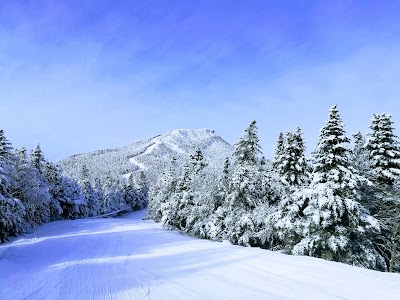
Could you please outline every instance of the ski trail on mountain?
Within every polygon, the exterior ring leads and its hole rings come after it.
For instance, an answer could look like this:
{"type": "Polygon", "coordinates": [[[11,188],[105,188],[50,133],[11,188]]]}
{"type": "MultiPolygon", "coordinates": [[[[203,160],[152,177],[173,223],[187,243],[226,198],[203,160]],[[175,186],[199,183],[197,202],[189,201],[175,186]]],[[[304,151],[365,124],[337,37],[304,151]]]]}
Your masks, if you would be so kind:
{"type": "MultiPolygon", "coordinates": [[[[133,172],[138,172],[146,170],[147,168],[144,164],[138,161],[137,158],[141,156],[147,155],[154,151],[154,150],[160,143],[160,136],[159,136],[152,139],[151,142],[153,142],[153,144],[149,145],[145,150],[144,152],[137,156],[133,157],[132,156],[129,160],[132,164],[137,166],[139,168],[133,172]]],[[[125,174],[124,177],[129,177],[131,173],[127,173],[129,174],[125,174]]]]}
{"type": "MultiPolygon", "coordinates": [[[[137,168],[134,172],[138,172],[147,170],[148,169],[146,165],[142,163],[138,160],[139,157],[151,154],[162,142],[162,136],[157,136],[151,140],[152,144],[145,148],[144,152],[136,156],[129,158],[130,163],[131,163],[136,166],[137,166],[137,168]]],[[[187,154],[187,152],[181,149],[179,146],[172,143],[166,143],[166,144],[169,148],[177,153],[182,154],[187,154]]],[[[124,174],[123,177],[128,178],[133,172],[130,173],[124,174]]]]}
{"type": "Polygon", "coordinates": [[[159,224],[143,219],[146,211],[138,211],[120,218],[71,220],[51,222],[43,225],[33,234],[23,236],[13,242],[0,246],[0,300],[36,299],[203,299],[400,299],[400,275],[383,273],[309,257],[291,256],[256,248],[249,248],[234,246],[226,242],[221,243],[191,238],[174,231],[163,230],[159,224]]]}

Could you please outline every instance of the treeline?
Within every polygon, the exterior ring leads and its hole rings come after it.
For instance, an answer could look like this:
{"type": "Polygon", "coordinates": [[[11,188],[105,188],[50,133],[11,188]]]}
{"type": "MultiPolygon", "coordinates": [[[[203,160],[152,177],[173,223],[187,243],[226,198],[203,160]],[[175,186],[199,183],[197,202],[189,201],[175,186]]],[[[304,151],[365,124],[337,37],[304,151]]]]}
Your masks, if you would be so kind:
{"type": "Polygon", "coordinates": [[[15,236],[24,232],[30,232],[43,223],[55,220],[70,219],[108,215],[113,212],[120,213],[143,208],[147,206],[148,190],[147,181],[144,174],[141,175],[136,183],[132,176],[127,180],[117,181],[108,177],[102,181],[98,180],[92,181],[86,165],[82,167],[80,179],[76,180],[64,175],[61,167],[46,160],[39,145],[28,155],[26,149],[14,150],[4,135],[4,131],[0,129],[0,243],[6,241],[9,236],[15,236]]]}
{"type": "Polygon", "coordinates": [[[189,162],[180,167],[174,159],[164,172],[151,193],[148,216],[169,229],[177,229],[186,234],[212,240],[228,240],[234,244],[277,250],[296,255],[307,255],[383,271],[400,271],[400,152],[398,140],[394,133],[393,123],[389,114],[374,114],[367,141],[361,133],[354,134],[351,148],[337,106],[330,109],[329,119],[321,130],[317,146],[311,158],[306,158],[304,141],[300,129],[279,134],[274,160],[266,160],[262,155],[255,120],[250,124],[236,144],[232,157],[227,157],[222,175],[214,172],[207,164],[200,150],[193,154],[189,162]]]}

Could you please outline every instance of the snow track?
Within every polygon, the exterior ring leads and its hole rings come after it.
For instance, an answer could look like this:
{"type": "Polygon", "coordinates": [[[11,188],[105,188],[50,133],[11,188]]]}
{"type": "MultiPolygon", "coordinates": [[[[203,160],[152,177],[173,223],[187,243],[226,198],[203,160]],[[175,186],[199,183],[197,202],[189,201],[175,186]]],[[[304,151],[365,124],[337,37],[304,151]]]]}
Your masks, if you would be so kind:
{"type": "MultiPolygon", "coordinates": [[[[147,167],[142,163],[137,160],[137,157],[149,154],[160,144],[160,138],[159,136],[152,139],[152,144],[146,148],[144,152],[137,156],[133,157],[129,159],[130,162],[138,167],[138,169],[134,172],[137,172],[142,171],[147,169],[147,167]]],[[[128,178],[131,173],[123,175],[128,178]]]]}
{"type": "Polygon", "coordinates": [[[166,231],[152,221],[143,221],[144,211],[129,214],[121,218],[59,221],[46,224],[33,234],[16,239],[12,242],[0,246],[0,299],[180,299],[400,299],[400,275],[381,273],[308,257],[291,256],[259,249],[233,246],[226,242],[220,243],[190,238],[173,231],[166,231]]]}

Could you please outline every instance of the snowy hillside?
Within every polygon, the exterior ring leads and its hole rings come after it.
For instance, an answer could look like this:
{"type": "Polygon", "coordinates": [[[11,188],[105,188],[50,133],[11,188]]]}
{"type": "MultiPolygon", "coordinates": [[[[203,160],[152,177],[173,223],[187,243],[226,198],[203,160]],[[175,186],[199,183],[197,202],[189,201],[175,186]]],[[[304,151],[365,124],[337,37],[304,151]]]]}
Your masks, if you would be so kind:
{"type": "Polygon", "coordinates": [[[186,160],[200,147],[206,159],[211,165],[222,168],[224,159],[232,154],[233,148],[212,130],[208,129],[189,130],[185,129],[177,129],[165,134],[120,148],[96,151],[84,154],[80,154],[72,156],[60,162],[64,170],[68,175],[78,179],[83,165],[86,165],[92,178],[96,178],[104,179],[108,176],[118,178],[123,175],[126,177],[133,173],[136,175],[139,171],[143,170],[151,182],[155,181],[160,173],[173,157],[182,162],[186,160]]]}
{"type": "Polygon", "coordinates": [[[309,257],[294,256],[253,248],[234,246],[226,242],[222,243],[196,239],[182,235],[175,231],[166,231],[158,224],[151,221],[142,221],[144,211],[138,211],[117,219],[95,219],[56,221],[44,225],[35,233],[21,237],[9,243],[0,246],[0,299],[180,299],[364,299],[400,299],[400,275],[379,272],[309,257]]]}

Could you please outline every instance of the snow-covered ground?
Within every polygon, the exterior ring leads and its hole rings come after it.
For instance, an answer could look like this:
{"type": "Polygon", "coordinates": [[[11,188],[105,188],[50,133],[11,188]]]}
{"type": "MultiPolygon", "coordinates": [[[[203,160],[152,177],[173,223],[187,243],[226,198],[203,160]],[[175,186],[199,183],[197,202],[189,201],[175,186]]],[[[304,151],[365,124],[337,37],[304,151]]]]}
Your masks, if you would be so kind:
{"type": "Polygon", "coordinates": [[[400,274],[388,274],[308,257],[290,256],[260,249],[234,246],[226,242],[221,243],[191,238],[178,233],[164,230],[157,224],[151,221],[143,221],[144,210],[114,219],[94,219],[59,221],[45,224],[33,234],[27,235],[0,246],[0,299],[265,299],[400,299],[400,274]]]}

